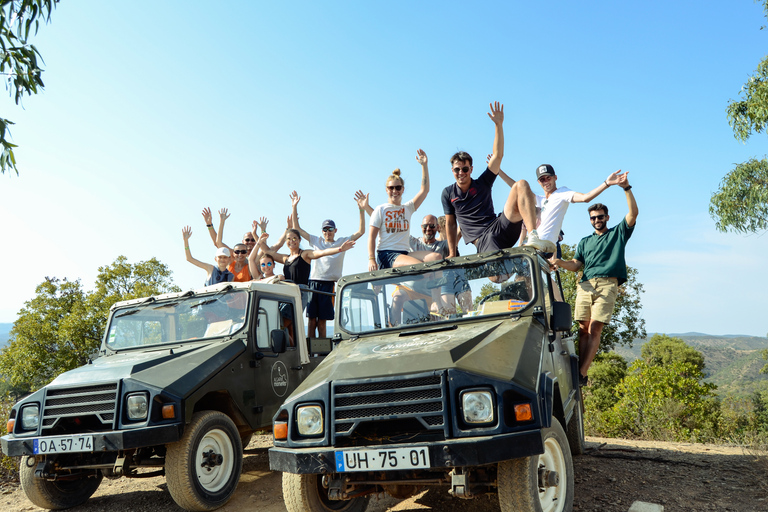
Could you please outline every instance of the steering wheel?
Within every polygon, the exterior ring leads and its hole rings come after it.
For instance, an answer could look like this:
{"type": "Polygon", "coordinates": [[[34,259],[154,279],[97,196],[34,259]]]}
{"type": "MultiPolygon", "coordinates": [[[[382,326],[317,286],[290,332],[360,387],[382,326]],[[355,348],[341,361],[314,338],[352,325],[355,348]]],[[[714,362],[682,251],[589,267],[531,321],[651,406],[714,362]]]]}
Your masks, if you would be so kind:
{"type": "Polygon", "coordinates": [[[498,297],[506,293],[506,290],[497,290],[482,298],[478,304],[478,305],[482,305],[487,301],[495,297],[498,297]]]}

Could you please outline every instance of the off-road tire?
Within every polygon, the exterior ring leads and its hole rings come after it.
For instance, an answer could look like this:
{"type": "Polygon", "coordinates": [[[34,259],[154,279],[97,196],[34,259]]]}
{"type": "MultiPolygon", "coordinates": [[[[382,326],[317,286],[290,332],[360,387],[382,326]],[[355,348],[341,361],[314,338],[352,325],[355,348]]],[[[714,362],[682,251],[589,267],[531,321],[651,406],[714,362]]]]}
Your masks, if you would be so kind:
{"type": "Polygon", "coordinates": [[[327,492],[323,487],[321,481],[321,475],[283,473],[282,484],[284,502],[288,512],[365,512],[370,498],[366,497],[356,498],[349,500],[330,500],[327,496],[327,492]]]}
{"type": "Polygon", "coordinates": [[[229,417],[219,411],[202,411],[194,414],[181,439],[177,442],[167,445],[165,470],[168,489],[175,502],[181,507],[190,511],[208,511],[221,507],[230,499],[236,488],[242,469],[243,451],[239,433],[235,425],[229,417]],[[213,467],[203,467],[204,454],[211,451],[223,457],[222,463],[213,467]]]}
{"type": "Polygon", "coordinates": [[[574,456],[582,455],[585,450],[585,445],[583,421],[582,403],[580,400],[574,408],[574,411],[568,424],[566,432],[571,454],[574,456]]]}
{"type": "Polygon", "coordinates": [[[544,430],[543,434],[545,452],[540,455],[505,461],[498,464],[498,494],[501,512],[571,512],[573,507],[574,487],[574,478],[572,460],[565,432],[557,419],[553,418],[551,427],[544,430]],[[544,492],[540,492],[539,481],[539,467],[557,471],[559,478],[558,486],[544,488],[544,492]]]}
{"type": "Polygon", "coordinates": [[[71,480],[61,479],[50,481],[35,477],[34,473],[37,465],[37,461],[34,456],[23,456],[20,462],[20,483],[28,499],[35,505],[41,508],[55,510],[66,509],[85,503],[98,489],[103,477],[100,472],[96,472],[91,476],[71,480]]]}

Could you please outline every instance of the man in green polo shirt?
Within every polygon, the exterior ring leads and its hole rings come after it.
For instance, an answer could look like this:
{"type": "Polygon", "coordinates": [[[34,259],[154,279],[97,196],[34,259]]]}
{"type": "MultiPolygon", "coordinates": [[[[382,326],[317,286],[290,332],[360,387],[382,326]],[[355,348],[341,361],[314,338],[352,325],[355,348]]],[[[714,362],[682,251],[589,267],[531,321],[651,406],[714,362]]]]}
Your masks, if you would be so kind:
{"type": "Polygon", "coordinates": [[[625,247],[634,230],[638,211],[635,199],[625,173],[620,179],[619,186],[624,189],[630,211],[618,225],[608,229],[607,224],[609,219],[608,208],[599,202],[588,207],[590,219],[595,232],[579,242],[573,260],[565,261],[554,257],[549,260],[554,266],[575,272],[584,269],[577,294],[574,318],[579,324],[580,382],[582,386],[587,384],[587,372],[598,350],[603,327],[610,321],[618,293],[618,287],[628,280],[625,259],[625,247]]]}

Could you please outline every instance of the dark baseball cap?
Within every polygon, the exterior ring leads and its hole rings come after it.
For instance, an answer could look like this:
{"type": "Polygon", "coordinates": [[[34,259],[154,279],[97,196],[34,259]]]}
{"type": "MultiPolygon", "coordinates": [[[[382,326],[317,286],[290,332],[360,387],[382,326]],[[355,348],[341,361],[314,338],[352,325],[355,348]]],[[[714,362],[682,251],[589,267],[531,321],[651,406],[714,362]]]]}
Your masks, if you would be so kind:
{"type": "Polygon", "coordinates": [[[336,226],[333,220],[327,219],[322,224],[322,228],[330,227],[334,229],[336,229],[336,226]]]}
{"type": "Polygon", "coordinates": [[[541,176],[556,176],[554,169],[551,165],[547,164],[543,164],[536,168],[536,177],[537,181],[541,176]]]}

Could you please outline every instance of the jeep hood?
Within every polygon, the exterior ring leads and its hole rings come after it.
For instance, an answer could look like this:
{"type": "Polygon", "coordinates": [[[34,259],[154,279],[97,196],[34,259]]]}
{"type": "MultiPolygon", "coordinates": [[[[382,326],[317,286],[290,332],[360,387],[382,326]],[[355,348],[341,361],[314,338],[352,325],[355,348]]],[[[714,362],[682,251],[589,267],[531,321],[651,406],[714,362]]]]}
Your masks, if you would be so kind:
{"type": "Polygon", "coordinates": [[[500,319],[496,321],[473,322],[446,329],[407,329],[378,336],[363,337],[356,340],[346,340],[339,344],[299,387],[294,394],[299,394],[320,384],[334,380],[356,379],[408,374],[452,368],[504,380],[512,376],[512,380],[533,389],[538,377],[543,339],[546,333],[544,328],[535,318],[529,317],[500,319]]]}
{"type": "Polygon", "coordinates": [[[191,389],[193,385],[198,385],[245,351],[245,347],[241,338],[210,343],[196,344],[151,350],[137,351],[126,351],[98,358],[92,363],[61,374],[48,385],[56,387],[82,385],[100,382],[110,382],[130,378],[167,391],[177,396],[185,396],[191,389]]]}

